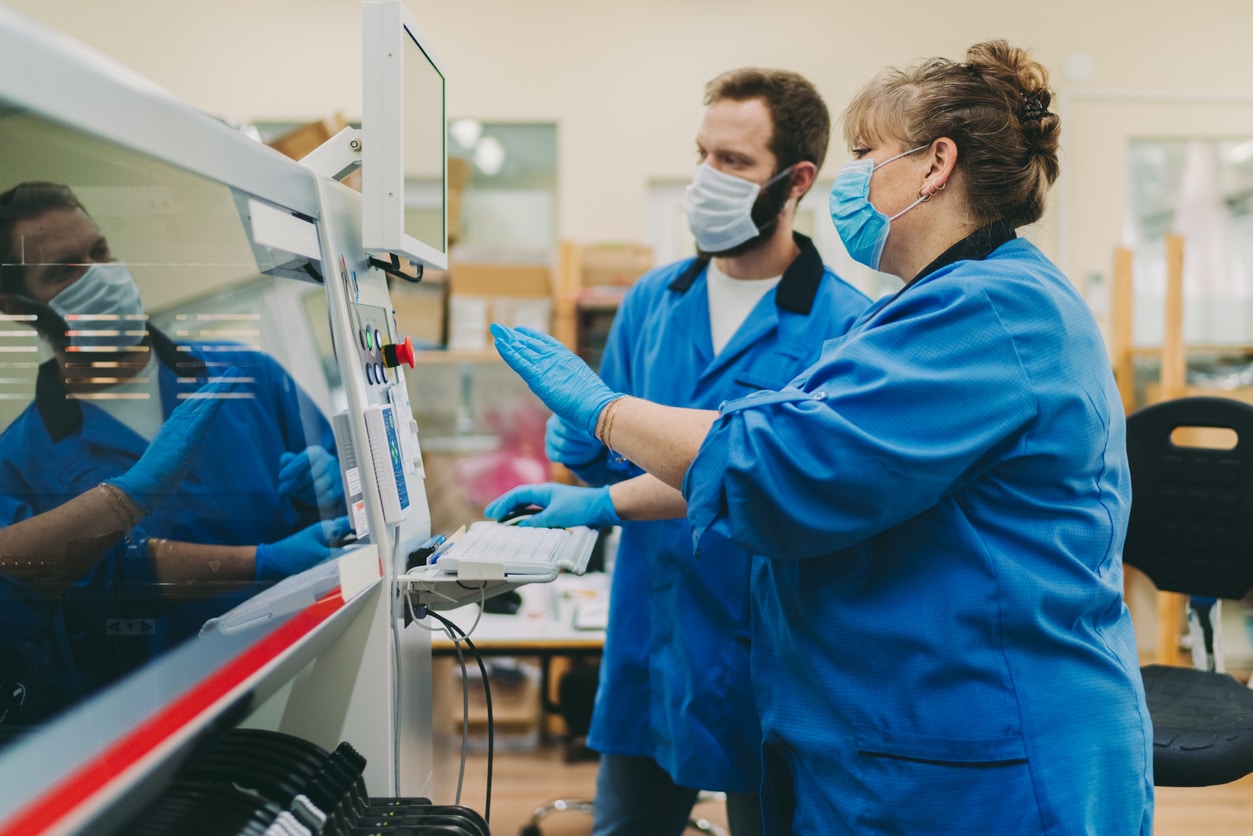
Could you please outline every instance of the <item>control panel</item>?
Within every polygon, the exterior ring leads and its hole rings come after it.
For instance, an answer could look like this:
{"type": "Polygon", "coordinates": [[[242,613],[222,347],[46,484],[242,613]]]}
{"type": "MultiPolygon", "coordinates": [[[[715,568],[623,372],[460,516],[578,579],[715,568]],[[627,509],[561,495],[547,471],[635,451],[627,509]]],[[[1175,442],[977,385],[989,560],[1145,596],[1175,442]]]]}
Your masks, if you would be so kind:
{"type": "Polygon", "coordinates": [[[359,302],[360,295],[356,272],[344,269],[349,300],[355,300],[349,307],[352,316],[356,348],[367,386],[372,387],[401,383],[399,374],[392,370],[403,364],[415,366],[415,353],[411,338],[406,337],[403,342],[396,342],[393,336],[397,331],[393,314],[389,309],[359,302]]]}
{"type": "Polygon", "coordinates": [[[375,405],[368,407],[364,416],[375,477],[378,483],[384,520],[392,524],[400,522],[409,506],[407,481],[393,407],[389,404],[375,405]]]}
{"type": "MultiPolygon", "coordinates": [[[[345,295],[350,333],[349,362],[361,370],[365,400],[363,414],[369,450],[355,452],[350,460],[359,465],[362,457],[369,455],[384,521],[389,524],[398,524],[405,519],[409,506],[409,477],[422,474],[416,430],[400,365],[415,365],[415,355],[411,339],[398,340],[399,330],[380,276],[371,272],[361,278],[341,260],[339,264],[345,295]]],[[[360,478],[346,471],[343,475],[353,513],[354,529],[360,538],[368,524],[360,478]]],[[[346,467],[349,458],[340,459],[346,467]]],[[[340,426],[348,427],[342,418],[340,426]]]]}

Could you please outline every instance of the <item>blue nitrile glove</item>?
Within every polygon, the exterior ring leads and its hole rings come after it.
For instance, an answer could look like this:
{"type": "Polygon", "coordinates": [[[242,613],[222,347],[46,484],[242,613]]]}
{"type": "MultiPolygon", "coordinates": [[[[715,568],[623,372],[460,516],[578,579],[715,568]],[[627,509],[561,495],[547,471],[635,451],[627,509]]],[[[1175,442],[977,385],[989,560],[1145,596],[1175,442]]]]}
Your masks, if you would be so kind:
{"type": "Polygon", "coordinates": [[[611,391],[585,362],[553,337],[525,327],[514,329],[493,322],[490,327],[498,353],[522,378],[531,390],[555,413],[578,428],[594,435],[598,418],[607,404],[622,395],[611,391]]]}
{"type": "Polygon", "coordinates": [[[144,514],[149,513],[157,501],[177,487],[195,459],[214,419],[231,393],[238,385],[241,372],[231,367],[219,378],[213,379],[173,410],[139,460],[124,473],[106,481],[125,492],[144,514]]]}
{"type": "Polygon", "coordinates": [[[602,457],[606,451],[604,445],[592,435],[570,424],[554,414],[546,421],[545,444],[545,452],[550,461],[572,467],[589,464],[602,457]]]}
{"type": "Polygon", "coordinates": [[[614,509],[608,486],[596,488],[578,487],[556,483],[542,483],[516,487],[489,503],[484,512],[488,519],[500,520],[514,510],[531,505],[541,506],[542,510],[518,520],[517,526],[565,528],[578,525],[593,526],[621,525],[622,521],[614,509]]]}
{"type": "Polygon", "coordinates": [[[321,520],[279,541],[268,544],[261,544],[256,547],[255,564],[257,580],[279,579],[308,569],[332,557],[336,557],[344,553],[345,549],[332,547],[328,543],[349,533],[351,529],[348,517],[344,516],[331,520],[321,520]]]}
{"type": "Polygon", "coordinates": [[[278,476],[278,489],[281,494],[308,505],[324,508],[331,508],[341,504],[344,498],[344,493],[338,458],[321,446],[311,446],[299,453],[285,452],[280,455],[280,470],[278,476]]]}

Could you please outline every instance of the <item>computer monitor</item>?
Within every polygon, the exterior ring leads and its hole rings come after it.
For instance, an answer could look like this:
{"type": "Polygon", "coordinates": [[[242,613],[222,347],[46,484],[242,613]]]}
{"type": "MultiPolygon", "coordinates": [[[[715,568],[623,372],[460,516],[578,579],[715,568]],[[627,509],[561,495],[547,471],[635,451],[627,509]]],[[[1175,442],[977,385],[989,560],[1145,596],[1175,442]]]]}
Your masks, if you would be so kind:
{"type": "Polygon", "coordinates": [[[361,132],[362,188],[362,243],[367,252],[378,255],[395,254],[437,269],[447,268],[447,194],[445,74],[442,66],[401,0],[363,0],[363,107],[361,132]]]}

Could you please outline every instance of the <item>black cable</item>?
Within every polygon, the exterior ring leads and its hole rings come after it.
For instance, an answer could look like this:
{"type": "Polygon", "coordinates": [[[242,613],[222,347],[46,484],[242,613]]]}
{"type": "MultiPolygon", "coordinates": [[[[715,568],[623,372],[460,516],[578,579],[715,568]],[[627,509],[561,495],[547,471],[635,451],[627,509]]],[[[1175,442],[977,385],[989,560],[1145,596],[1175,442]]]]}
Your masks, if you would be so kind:
{"type": "Polygon", "coordinates": [[[490,811],[492,784],[494,749],[494,725],[488,673],[482,657],[474,644],[463,630],[453,622],[429,609],[427,614],[439,621],[453,635],[454,641],[464,641],[473,654],[480,670],[484,686],[487,721],[487,757],[486,780],[486,798],[483,819],[490,824],[490,811]]]}

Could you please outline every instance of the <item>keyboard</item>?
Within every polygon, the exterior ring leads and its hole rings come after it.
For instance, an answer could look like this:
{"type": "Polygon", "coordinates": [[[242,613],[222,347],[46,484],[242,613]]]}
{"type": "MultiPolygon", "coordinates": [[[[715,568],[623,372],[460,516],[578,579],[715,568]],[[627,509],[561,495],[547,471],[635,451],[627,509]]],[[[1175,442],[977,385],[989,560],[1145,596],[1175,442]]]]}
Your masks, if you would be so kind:
{"type": "Polygon", "coordinates": [[[490,521],[480,521],[474,523],[449,546],[436,554],[434,566],[441,574],[455,574],[460,580],[486,580],[511,578],[536,581],[555,578],[561,569],[580,575],[585,571],[598,535],[597,530],[586,526],[563,528],[522,527],[490,521]]]}

